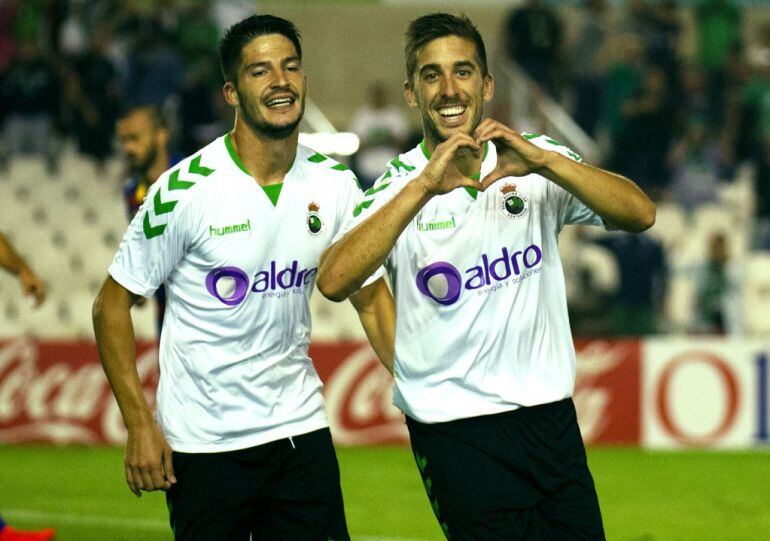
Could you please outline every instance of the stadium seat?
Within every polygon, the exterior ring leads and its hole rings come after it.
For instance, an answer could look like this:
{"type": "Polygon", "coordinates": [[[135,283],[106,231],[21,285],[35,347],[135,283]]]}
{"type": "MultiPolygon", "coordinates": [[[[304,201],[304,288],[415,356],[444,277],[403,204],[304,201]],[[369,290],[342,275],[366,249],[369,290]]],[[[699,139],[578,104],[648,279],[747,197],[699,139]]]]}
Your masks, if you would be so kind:
{"type": "Polygon", "coordinates": [[[770,253],[752,254],[747,258],[744,273],[744,286],[743,290],[744,316],[745,323],[748,333],[766,336],[770,336],[770,253]]]}

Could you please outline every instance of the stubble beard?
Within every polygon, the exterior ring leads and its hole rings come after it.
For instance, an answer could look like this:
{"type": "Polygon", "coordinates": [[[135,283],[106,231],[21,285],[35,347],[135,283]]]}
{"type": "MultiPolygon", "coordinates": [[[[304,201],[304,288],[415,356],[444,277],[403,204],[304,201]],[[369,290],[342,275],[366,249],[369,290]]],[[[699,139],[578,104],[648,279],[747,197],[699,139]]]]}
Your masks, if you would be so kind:
{"type": "Polygon", "coordinates": [[[301,108],[300,113],[295,121],[285,125],[270,124],[251,112],[252,107],[251,103],[247,103],[239,109],[245,123],[258,135],[273,140],[278,140],[285,139],[291,135],[300,123],[304,115],[305,105],[305,99],[299,97],[296,99],[301,99],[301,108]]]}

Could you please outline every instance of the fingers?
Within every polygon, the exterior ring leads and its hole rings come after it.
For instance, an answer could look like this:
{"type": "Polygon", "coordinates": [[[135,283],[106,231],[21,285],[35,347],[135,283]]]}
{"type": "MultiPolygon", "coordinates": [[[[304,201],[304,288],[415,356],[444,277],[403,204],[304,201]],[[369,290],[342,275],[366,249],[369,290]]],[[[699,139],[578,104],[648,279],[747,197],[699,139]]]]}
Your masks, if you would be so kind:
{"type": "Polygon", "coordinates": [[[435,152],[436,157],[444,156],[448,159],[454,158],[456,154],[464,149],[469,149],[477,158],[481,150],[481,146],[470,135],[463,133],[456,133],[444,142],[438,145],[435,152]]]}
{"type": "Polygon", "coordinates": [[[497,181],[508,176],[509,176],[506,172],[498,168],[496,168],[485,176],[481,181],[479,189],[480,191],[484,191],[497,181]]]}
{"type": "Polygon", "coordinates": [[[125,471],[126,481],[132,493],[134,493],[137,497],[141,497],[140,487],[137,483],[135,479],[133,474],[132,469],[127,463],[125,466],[125,471]]]}
{"type": "Polygon", "coordinates": [[[174,472],[173,465],[173,451],[168,447],[164,450],[163,463],[164,476],[169,485],[177,482],[174,472]]]}
{"type": "Polygon", "coordinates": [[[479,126],[475,132],[476,140],[480,145],[488,141],[504,141],[507,145],[511,146],[517,143],[516,138],[521,136],[519,134],[497,122],[493,121],[494,123],[479,126]]]}

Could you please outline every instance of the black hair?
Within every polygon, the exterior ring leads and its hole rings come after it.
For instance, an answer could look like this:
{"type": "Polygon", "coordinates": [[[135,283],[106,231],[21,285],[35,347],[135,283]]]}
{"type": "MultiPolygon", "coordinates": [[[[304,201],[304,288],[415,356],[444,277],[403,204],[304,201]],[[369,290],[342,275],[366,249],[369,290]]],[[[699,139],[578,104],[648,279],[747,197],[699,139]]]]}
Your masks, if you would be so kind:
{"type": "Polygon", "coordinates": [[[167,124],[159,106],[153,103],[140,103],[138,104],[130,104],[121,110],[119,114],[119,120],[124,119],[136,113],[142,112],[147,114],[152,122],[155,129],[167,129],[167,124]]]}
{"type": "Polygon", "coordinates": [[[224,79],[228,82],[236,82],[237,74],[241,61],[242,49],[255,38],[263,35],[274,34],[281,34],[292,42],[300,59],[302,58],[301,35],[299,31],[291,21],[271,15],[253,15],[235,24],[228,29],[219,44],[219,55],[221,68],[224,79]]]}
{"type": "Polygon", "coordinates": [[[449,36],[455,36],[469,40],[475,44],[477,60],[484,76],[488,74],[487,58],[484,42],[478,30],[466,15],[461,13],[459,17],[445,13],[435,13],[420,17],[411,22],[406,32],[406,43],[405,50],[407,79],[409,82],[416,68],[418,51],[427,44],[436,39],[449,36]]]}

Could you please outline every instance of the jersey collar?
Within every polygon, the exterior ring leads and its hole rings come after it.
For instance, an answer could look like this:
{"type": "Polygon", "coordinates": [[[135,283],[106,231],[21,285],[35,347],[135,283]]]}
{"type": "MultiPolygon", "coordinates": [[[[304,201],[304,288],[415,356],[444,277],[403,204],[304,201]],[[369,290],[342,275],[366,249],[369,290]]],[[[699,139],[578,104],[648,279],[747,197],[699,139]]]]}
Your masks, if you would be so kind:
{"type": "MultiPolygon", "coordinates": [[[[481,172],[489,169],[487,160],[491,143],[486,142],[484,148],[484,153],[482,158],[481,171],[471,176],[472,179],[477,181],[481,179],[481,172]]],[[[424,139],[420,141],[419,147],[423,156],[426,160],[426,164],[430,160],[431,156],[424,139]]],[[[478,190],[474,188],[464,187],[469,196],[476,200],[478,195],[478,190]]]]}

